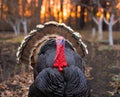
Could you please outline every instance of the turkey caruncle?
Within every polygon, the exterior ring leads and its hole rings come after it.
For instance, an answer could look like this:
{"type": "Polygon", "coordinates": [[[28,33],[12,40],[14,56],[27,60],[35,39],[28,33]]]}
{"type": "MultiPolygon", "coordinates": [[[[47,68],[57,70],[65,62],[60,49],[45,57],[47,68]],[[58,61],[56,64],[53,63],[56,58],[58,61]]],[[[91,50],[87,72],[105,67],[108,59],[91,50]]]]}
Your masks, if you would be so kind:
{"type": "Polygon", "coordinates": [[[87,46],[82,42],[80,33],[76,32],[74,32],[71,28],[67,26],[63,23],[58,23],[53,21],[49,21],[51,22],[48,22],[43,25],[37,25],[36,29],[33,30],[25,37],[20,46],[17,53],[17,61],[22,63],[31,65],[34,69],[34,81],[32,85],[30,87],[28,97],[90,97],[89,89],[88,86],[86,78],[84,72],[83,57],[88,53],[87,46]]]}

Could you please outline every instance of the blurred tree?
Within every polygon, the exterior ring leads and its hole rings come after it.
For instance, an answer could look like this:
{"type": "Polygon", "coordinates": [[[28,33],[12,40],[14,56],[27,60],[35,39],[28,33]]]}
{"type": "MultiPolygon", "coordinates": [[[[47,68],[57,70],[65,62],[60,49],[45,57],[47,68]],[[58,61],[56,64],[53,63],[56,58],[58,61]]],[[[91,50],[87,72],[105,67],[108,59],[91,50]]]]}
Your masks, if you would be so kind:
{"type": "MultiPolygon", "coordinates": [[[[67,23],[67,24],[76,28],[76,26],[80,26],[78,27],[83,30],[84,26],[88,28],[88,25],[91,29],[93,22],[92,20],[93,16],[97,19],[100,16],[97,16],[99,8],[103,8],[103,15],[107,18],[105,19],[109,20],[112,13],[114,13],[116,18],[120,16],[120,9],[119,4],[120,6],[120,0],[14,0],[0,0],[0,17],[1,21],[3,20],[7,20],[12,27],[13,27],[14,24],[14,32],[15,30],[20,28],[20,23],[24,24],[23,25],[23,29],[26,34],[27,30],[28,23],[31,30],[30,26],[31,27],[33,27],[38,24],[41,23],[46,22],[44,21],[54,20],[67,23]],[[41,10],[42,4],[44,4],[44,8],[42,10],[42,18],[41,17],[41,10]],[[19,25],[17,26],[15,28],[15,25],[19,25]],[[47,3],[42,3],[45,2],[47,3]],[[67,2],[66,4],[64,3],[67,2]],[[14,1],[14,5],[13,3],[14,1]],[[46,4],[48,5],[45,5],[46,4]],[[71,7],[68,7],[69,6],[71,7]],[[68,10],[69,9],[71,10],[68,10]]],[[[105,28],[107,28],[107,26],[103,21],[103,25],[101,25],[105,28]]],[[[115,27],[119,28],[120,23],[117,24],[119,25],[115,25],[115,27]]],[[[19,30],[18,31],[19,33],[19,30]]]]}
{"type": "MultiPolygon", "coordinates": [[[[87,9],[88,8],[90,4],[90,0],[71,0],[71,2],[75,4],[77,6],[80,5],[81,6],[80,17],[79,21],[80,27],[80,29],[84,29],[83,28],[85,24],[85,9],[87,9]]],[[[76,7],[76,8],[77,8],[78,7],[76,7]]]]}
{"type": "Polygon", "coordinates": [[[28,6],[30,4],[26,1],[28,0],[19,0],[19,11],[20,9],[19,14],[21,18],[21,22],[23,25],[24,34],[27,34],[27,17],[31,16],[31,11],[29,10],[29,6],[28,6]],[[27,4],[28,4],[28,5],[27,5],[27,4]]]}
{"type": "Polygon", "coordinates": [[[2,19],[3,7],[3,0],[0,0],[0,19],[2,19]]]}
{"type": "Polygon", "coordinates": [[[20,23],[24,24],[23,25],[23,30],[26,35],[27,32],[27,23],[28,19],[33,22],[33,25],[35,22],[35,25],[39,23],[40,23],[40,13],[42,2],[44,0],[14,0],[16,1],[12,0],[0,0],[0,18],[1,20],[5,20],[6,22],[10,24],[14,31],[16,35],[20,33],[20,23]]]}
{"type": "MultiPolygon", "coordinates": [[[[93,19],[98,26],[98,31],[99,35],[98,33],[98,39],[101,40],[102,40],[103,35],[102,32],[103,26],[105,30],[105,28],[107,28],[105,24],[105,23],[108,24],[109,32],[109,41],[110,45],[113,45],[112,33],[113,19],[113,14],[116,14],[116,18],[117,17],[119,17],[119,15],[117,15],[119,13],[116,5],[117,5],[118,2],[120,2],[119,0],[92,0],[94,5],[94,10],[93,11],[94,15],[93,19]],[[102,12],[98,10],[101,9],[102,9],[102,12]],[[103,19],[105,17],[104,21],[103,23],[103,19]],[[96,8],[95,7],[97,7],[97,11],[96,8]]],[[[115,25],[115,22],[114,23],[115,25]]]]}
{"type": "Polygon", "coordinates": [[[39,24],[40,23],[40,19],[41,13],[40,13],[43,0],[31,0],[31,6],[32,18],[36,24],[39,24]]]}
{"type": "Polygon", "coordinates": [[[60,0],[60,9],[61,17],[61,21],[59,22],[62,22],[63,18],[63,0],[60,0]]]}
{"type": "Polygon", "coordinates": [[[113,45],[114,44],[113,41],[113,36],[112,31],[113,25],[117,23],[120,18],[119,18],[115,20],[114,19],[114,14],[112,14],[110,18],[110,21],[107,21],[105,17],[104,20],[106,24],[107,24],[109,29],[108,28],[109,32],[109,45],[113,45]]]}
{"type": "Polygon", "coordinates": [[[97,25],[98,27],[98,40],[102,40],[103,36],[102,26],[103,22],[103,18],[101,17],[97,17],[97,20],[94,16],[93,19],[97,25]]]}
{"type": "Polygon", "coordinates": [[[37,11],[37,17],[39,18],[38,22],[39,21],[40,24],[40,15],[41,15],[40,12],[43,0],[38,0],[38,4],[37,11]]]}
{"type": "Polygon", "coordinates": [[[15,33],[15,35],[18,35],[20,32],[20,20],[19,11],[19,7],[18,0],[15,0],[13,4],[13,0],[9,0],[9,2],[6,1],[6,4],[8,9],[6,14],[7,14],[6,20],[12,27],[15,33]]]}

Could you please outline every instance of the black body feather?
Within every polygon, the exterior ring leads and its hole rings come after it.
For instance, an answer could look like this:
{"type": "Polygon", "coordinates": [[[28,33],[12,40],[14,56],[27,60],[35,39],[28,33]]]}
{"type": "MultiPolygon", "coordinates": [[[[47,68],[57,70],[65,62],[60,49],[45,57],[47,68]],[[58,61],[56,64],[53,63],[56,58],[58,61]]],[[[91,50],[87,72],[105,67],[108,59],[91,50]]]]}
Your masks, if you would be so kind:
{"type": "Polygon", "coordinates": [[[56,51],[56,44],[55,39],[50,39],[52,40],[49,40],[42,46],[38,55],[38,59],[36,64],[34,68],[34,81],[32,85],[30,86],[29,95],[28,97],[90,97],[90,95],[88,87],[86,78],[84,74],[84,70],[83,61],[80,55],[75,52],[73,47],[66,41],[65,42],[65,54],[68,66],[63,68],[63,72],[59,72],[59,70],[53,66],[54,62],[55,55],[56,51]]]}

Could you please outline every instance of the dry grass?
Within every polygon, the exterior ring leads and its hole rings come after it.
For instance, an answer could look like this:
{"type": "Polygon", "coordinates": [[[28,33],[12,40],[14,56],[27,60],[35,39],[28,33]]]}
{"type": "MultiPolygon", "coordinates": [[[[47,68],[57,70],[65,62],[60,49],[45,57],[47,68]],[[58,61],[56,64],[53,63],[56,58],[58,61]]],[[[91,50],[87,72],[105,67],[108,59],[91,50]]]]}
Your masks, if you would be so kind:
{"type": "Polygon", "coordinates": [[[14,34],[10,33],[0,33],[0,42],[11,43],[19,43],[23,40],[24,36],[22,35],[15,36],[14,34]]]}

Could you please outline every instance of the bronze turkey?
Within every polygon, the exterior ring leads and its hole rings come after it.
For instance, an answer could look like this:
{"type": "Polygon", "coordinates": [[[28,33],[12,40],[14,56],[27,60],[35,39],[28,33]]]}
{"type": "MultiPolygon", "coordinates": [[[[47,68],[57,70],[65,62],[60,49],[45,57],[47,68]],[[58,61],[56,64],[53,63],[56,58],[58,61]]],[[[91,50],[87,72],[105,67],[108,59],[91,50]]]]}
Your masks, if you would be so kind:
{"type": "Polygon", "coordinates": [[[34,71],[34,81],[30,87],[28,97],[90,97],[89,89],[86,78],[84,72],[85,72],[84,65],[84,61],[83,59],[87,52],[88,53],[86,46],[81,39],[81,35],[77,32],[74,31],[69,27],[62,23],[58,23],[53,21],[49,22],[48,22],[43,25],[37,25],[37,27],[33,30],[25,37],[20,46],[17,53],[17,58],[18,62],[22,62],[22,63],[31,65],[33,67],[34,71]]]}

